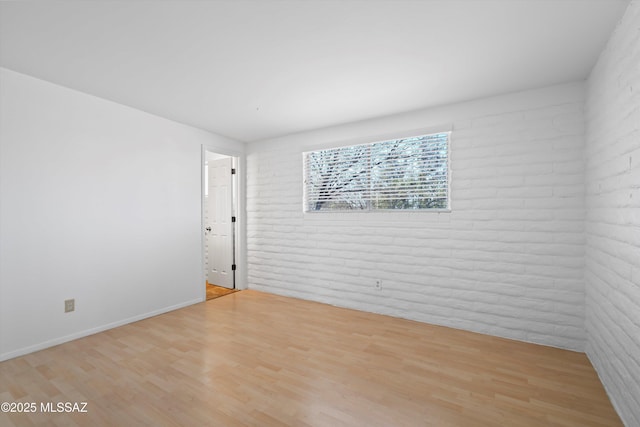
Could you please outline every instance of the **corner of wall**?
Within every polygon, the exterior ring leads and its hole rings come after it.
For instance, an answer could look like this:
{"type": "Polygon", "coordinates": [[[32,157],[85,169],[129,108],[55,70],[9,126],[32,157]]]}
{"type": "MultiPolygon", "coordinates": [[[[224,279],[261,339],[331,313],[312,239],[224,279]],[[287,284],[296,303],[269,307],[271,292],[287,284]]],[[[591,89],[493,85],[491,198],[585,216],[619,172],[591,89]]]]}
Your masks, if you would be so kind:
{"type": "Polygon", "coordinates": [[[640,264],[640,186],[640,98],[640,1],[634,0],[630,4],[589,77],[586,110],[587,125],[585,167],[586,206],[585,285],[585,323],[587,335],[586,353],[596,370],[623,422],[629,426],[640,425],[640,264]]]}

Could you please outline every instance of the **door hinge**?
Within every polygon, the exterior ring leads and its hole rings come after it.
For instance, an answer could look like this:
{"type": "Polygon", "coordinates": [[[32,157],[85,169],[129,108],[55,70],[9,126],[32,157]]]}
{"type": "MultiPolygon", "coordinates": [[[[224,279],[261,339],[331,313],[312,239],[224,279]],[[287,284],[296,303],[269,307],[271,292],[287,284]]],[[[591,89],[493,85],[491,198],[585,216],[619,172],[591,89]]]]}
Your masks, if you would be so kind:
{"type": "Polygon", "coordinates": [[[236,221],[236,217],[234,216],[232,216],[231,221],[233,223],[237,222],[236,221]]]}
{"type": "Polygon", "coordinates": [[[234,168],[231,169],[231,173],[232,175],[236,174],[236,169],[234,168]]]}
{"type": "Polygon", "coordinates": [[[234,271],[236,270],[236,264],[232,264],[232,266],[231,270],[234,271]]]}

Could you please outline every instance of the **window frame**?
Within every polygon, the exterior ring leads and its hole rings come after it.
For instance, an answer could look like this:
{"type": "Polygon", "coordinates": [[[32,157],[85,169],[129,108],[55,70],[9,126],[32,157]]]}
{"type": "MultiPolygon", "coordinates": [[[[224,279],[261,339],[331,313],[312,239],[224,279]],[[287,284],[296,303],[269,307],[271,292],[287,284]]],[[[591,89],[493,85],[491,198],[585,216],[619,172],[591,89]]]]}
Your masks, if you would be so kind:
{"type": "Polygon", "coordinates": [[[452,126],[431,128],[413,132],[400,137],[396,134],[387,135],[383,137],[375,138],[360,139],[347,142],[338,143],[329,145],[325,144],[312,147],[302,152],[302,184],[303,188],[302,209],[304,214],[314,214],[318,213],[331,214],[349,213],[351,214],[358,213],[362,214],[375,212],[382,213],[410,214],[427,213],[447,213],[451,212],[451,186],[452,174],[451,163],[452,141],[452,126]],[[307,184],[308,171],[307,170],[307,155],[314,152],[358,146],[363,145],[371,145],[407,139],[424,137],[437,134],[447,134],[446,180],[446,207],[406,209],[382,208],[372,208],[370,203],[366,209],[340,209],[314,210],[308,209],[307,184]]]}

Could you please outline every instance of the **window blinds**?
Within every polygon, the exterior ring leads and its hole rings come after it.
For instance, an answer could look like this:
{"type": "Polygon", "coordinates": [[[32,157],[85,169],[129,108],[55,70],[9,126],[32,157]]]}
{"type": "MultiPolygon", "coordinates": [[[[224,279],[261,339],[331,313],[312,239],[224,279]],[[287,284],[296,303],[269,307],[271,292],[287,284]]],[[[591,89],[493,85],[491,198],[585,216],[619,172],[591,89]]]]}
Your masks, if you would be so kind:
{"type": "Polygon", "coordinates": [[[306,211],[383,209],[428,209],[448,207],[448,157],[449,133],[433,134],[394,140],[308,152],[303,155],[305,175],[304,186],[306,211]]]}

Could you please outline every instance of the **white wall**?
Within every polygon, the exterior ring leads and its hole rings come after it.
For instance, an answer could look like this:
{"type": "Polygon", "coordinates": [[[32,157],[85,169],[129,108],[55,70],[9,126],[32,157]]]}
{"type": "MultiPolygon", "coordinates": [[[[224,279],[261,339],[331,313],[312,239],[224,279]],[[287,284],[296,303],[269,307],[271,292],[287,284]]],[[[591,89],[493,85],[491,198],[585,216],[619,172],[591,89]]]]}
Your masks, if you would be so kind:
{"type": "Polygon", "coordinates": [[[586,151],[586,325],[588,337],[587,354],[598,372],[613,402],[625,424],[629,426],[640,426],[640,2],[634,1],[630,5],[588,80],[586,151]]]}
{"type": "Polygon", "coordinates": [[[0,69],[0,195],[0,360],[12,357],[116,325],[200,301],[204,296],[201,251],[201,145],[229,154],[243,150],[243,145],[215,135],[5,69],[0,69]],[[76,312],[65,314],[63,300],[75,297],[76,312]]]}
{"type": "Polygon", "coordinates": [[[583,116],[584,86],[575,83],[361,122],[249,144],[247,158],[247,191],[249,288],[338,305],[565,348],[584,350],[584,294],[583,277],[584,253],[583,116]],[[452,184],[451,213],[302,213],[302,152],[313,147],[372,141],[417,133],[421,129],[453,124],[451,152],[452,184]],[[383,290],[374,290],[374,279],[383,279],[383,290]]]}

